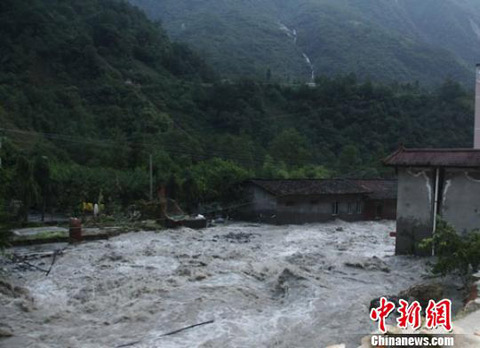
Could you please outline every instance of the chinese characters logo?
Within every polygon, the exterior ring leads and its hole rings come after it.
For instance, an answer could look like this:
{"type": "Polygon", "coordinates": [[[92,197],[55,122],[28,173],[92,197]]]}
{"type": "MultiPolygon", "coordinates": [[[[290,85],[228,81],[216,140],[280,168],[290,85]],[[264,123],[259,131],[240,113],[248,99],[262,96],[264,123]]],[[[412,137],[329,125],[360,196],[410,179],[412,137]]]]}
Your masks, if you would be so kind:
{"type": "MultiPolygon", "coordinates": [[[[425,312],[425,325],[427,329],[435,329],[439,327],[444,327],[449,333],[452,329],[451,318],[451,300],[445,299],[437,302],[430,300],[425,312]]],[[[422,309],[420,304],[417,300],[410,304],[406,301],[401,299],[399,302],[400,306],[396,309],[400,316],[396,319],[398,328],[407,329],[409,325],[412,329],[416,330],[420,328],[422,323],[421,317],[422,309]]],[[[382,297],[379,302],[379,306],[370,310],[370,319],[374,321],[378,321],[379,330],[383,333],[387,333],[386,326],[386,320],[396,307],[396,303],[389,301],[386,297],[382,297]]]]}

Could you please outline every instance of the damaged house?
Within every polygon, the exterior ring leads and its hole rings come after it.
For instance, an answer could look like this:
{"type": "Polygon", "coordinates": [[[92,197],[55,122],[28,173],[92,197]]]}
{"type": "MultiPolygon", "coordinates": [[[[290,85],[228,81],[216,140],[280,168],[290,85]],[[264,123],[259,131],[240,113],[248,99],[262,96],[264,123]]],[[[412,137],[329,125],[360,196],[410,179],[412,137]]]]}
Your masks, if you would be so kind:
{"type": "Polygon", "coordinates": [[[432,237],[436,226],[436,217],[439,215],[449,223],[461,234],[480,228],[480,150],[472,149],[409,149],[402,147],[384,160],[385,165],[396,167],[398,178],[398,191],[396,249],[396,254],[413,254],[422,255],[427,253],[419,249],[418,245],[423,239],[432,237]]]}
{"type": "Polygon", "coordinates": [[[437,216],[441,217],[455,228],[458,233],[463,234],[480,228],[480,65],[477,65],[474,141],[474,149],[410,149],[402,147],[384,160],[385,165],[395,167],[398,175],[398,191],[396,249],[396,254],[405,254],[428,255],[432,252],[419,249],[419,244],[423,239],[432,237],[435,233],[437,216]]]}
{"type": "Polygon", "coordinates": [[[383,219],[395,219],[396,203],[396,180],[348,180],[334,179],[324,180],[302,179],[300,180],[250,180],[243,184],[244,190],[248,203],[237,212],[237,218],[249,221],[265,222],[275,224],[299,224],[315,222],[324,222],[338,218],[347,221],[353,221],[383,219]]]}

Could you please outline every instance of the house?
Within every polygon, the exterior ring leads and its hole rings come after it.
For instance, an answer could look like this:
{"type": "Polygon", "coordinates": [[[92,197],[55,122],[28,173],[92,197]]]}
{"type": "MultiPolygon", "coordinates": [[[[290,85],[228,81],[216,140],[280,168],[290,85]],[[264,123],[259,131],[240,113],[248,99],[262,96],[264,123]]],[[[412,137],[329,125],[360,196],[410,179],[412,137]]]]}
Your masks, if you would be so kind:
{"type": "Polygon", "coordinates": [[[432,237],[436,229],[437,216],[440,216],[454,227],[458,233],[463,234],[480,228],[480,65],[476,66],[476,92],[475,117],[473,149],[409,149],[402,146],[383,161],[385,165],[395,167],[398,175],[398,189],[396,247],[396,254],[402,254],[431,255],[431,251],[419,249],[419,244],[423,239],[432,237]]]}
{"type": "Polygon", "coordinates": [[[315,222],[324,222],[337,218],[348,221],[355,221],[372,219],[395,219],[396,199],[396,180],[347,180],[339,179],[317,180],[301,179],[299,180],[249,180],[243,184],[247,202],[241,209],[237,211],[236,217],[243,220],[264,222],[276,224],[299,224],[315,222]]]}
{"type": "Polygon", "coordinates": [[[480,228],[480,149],[408,149],[401,146],[398,150],[384,160],[384,165],[396,167],[398,177],[396,253],[423,255],[431,253],[420,249],[418,245],[423,239],[432,237],[436,226],[436,217],[439,215],[454,227],[461,234],[480,228]]]}
{"type": "Polygon", "coordinates": [[[385,180],[379,179],[377,180],[355,180],[355,182],[363,187],[370,192],[367,196],[365,203],[363,217],[364,215],[364,220],[376,220],[380,219],[389,220],[396,220],[397,198],[397,180],[385,180]]]}

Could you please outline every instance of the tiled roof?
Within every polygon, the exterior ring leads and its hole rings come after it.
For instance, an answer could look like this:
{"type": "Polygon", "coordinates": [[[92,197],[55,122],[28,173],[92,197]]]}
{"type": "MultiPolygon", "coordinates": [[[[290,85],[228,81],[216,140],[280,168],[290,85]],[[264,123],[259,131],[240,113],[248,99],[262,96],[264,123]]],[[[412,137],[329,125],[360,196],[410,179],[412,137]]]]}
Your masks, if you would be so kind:
{"type": "Polygon", "coordinates": [[[480,167],[480,150],[472,149],[409,149],[402,147],[391,155],[383,160],[384,164],[388,166],[416,166],[423,167],[427,166],[440,167],[460,167],[464,168],[469,167],[480,167]]]}
{"type": "Polygon", "coordinates": [[[377,180],[355,180],[355,182],[363,187],[367,190],[371,192],[368,196],[372,199],[397,199],[397,180],[385,180],[379,179],[377,180]]]}
{"type": "Polygon", "coordinates": [[[334,194],[369,194],[371,191],[351,180],[332,179],[318,180],[298,179],[300,180],[251,180],[249,181],[276,196],[301,195],[311,195],[334,194]]]}

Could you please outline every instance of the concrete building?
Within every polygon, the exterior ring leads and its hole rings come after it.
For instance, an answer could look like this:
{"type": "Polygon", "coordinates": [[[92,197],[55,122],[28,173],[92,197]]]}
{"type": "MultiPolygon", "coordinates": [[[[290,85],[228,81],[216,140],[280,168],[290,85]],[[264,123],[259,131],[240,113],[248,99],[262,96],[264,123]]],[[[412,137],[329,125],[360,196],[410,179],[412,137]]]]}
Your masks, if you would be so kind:
{"type": "Polygon", "coordinates": [[[475,108],[474,149],[409,149],[402,147],[384,160],[384,164],[395,167],[398,175],[397,229],[396,242],[396,254],[428,255],[431,252],[419,249],[419,243],[425,238],[433,237],[436,227],[436,219],[439,215],[456,229],[458,233],[463,234],[480,228],[480,65],[476,66],[476,99],[475,108]]]}
{"type": "Polygon", "coordinates": [[[276,224],[300,224],[314,222],[324,222],[338,218],[347,221],[352,221],[382,219],[395,219],[396,201],[396,180],[251,180],[244,183],[246,199],[249,203],[237,211],[236,217],[243,220],[264,222],[276,224]]]}
{"type": "Polygon", "coordinates": [[[430,253],[419,249],[418,244],[425,238],[432,237],[435,230],[436,218],[439,215],[448,222],[461,234],[480,228],[480,150],[472,149],[409,149],[402,147],[383,161],[386,165],[396,167],[398,176],[396,253],[422,255],[430,253]]]}

